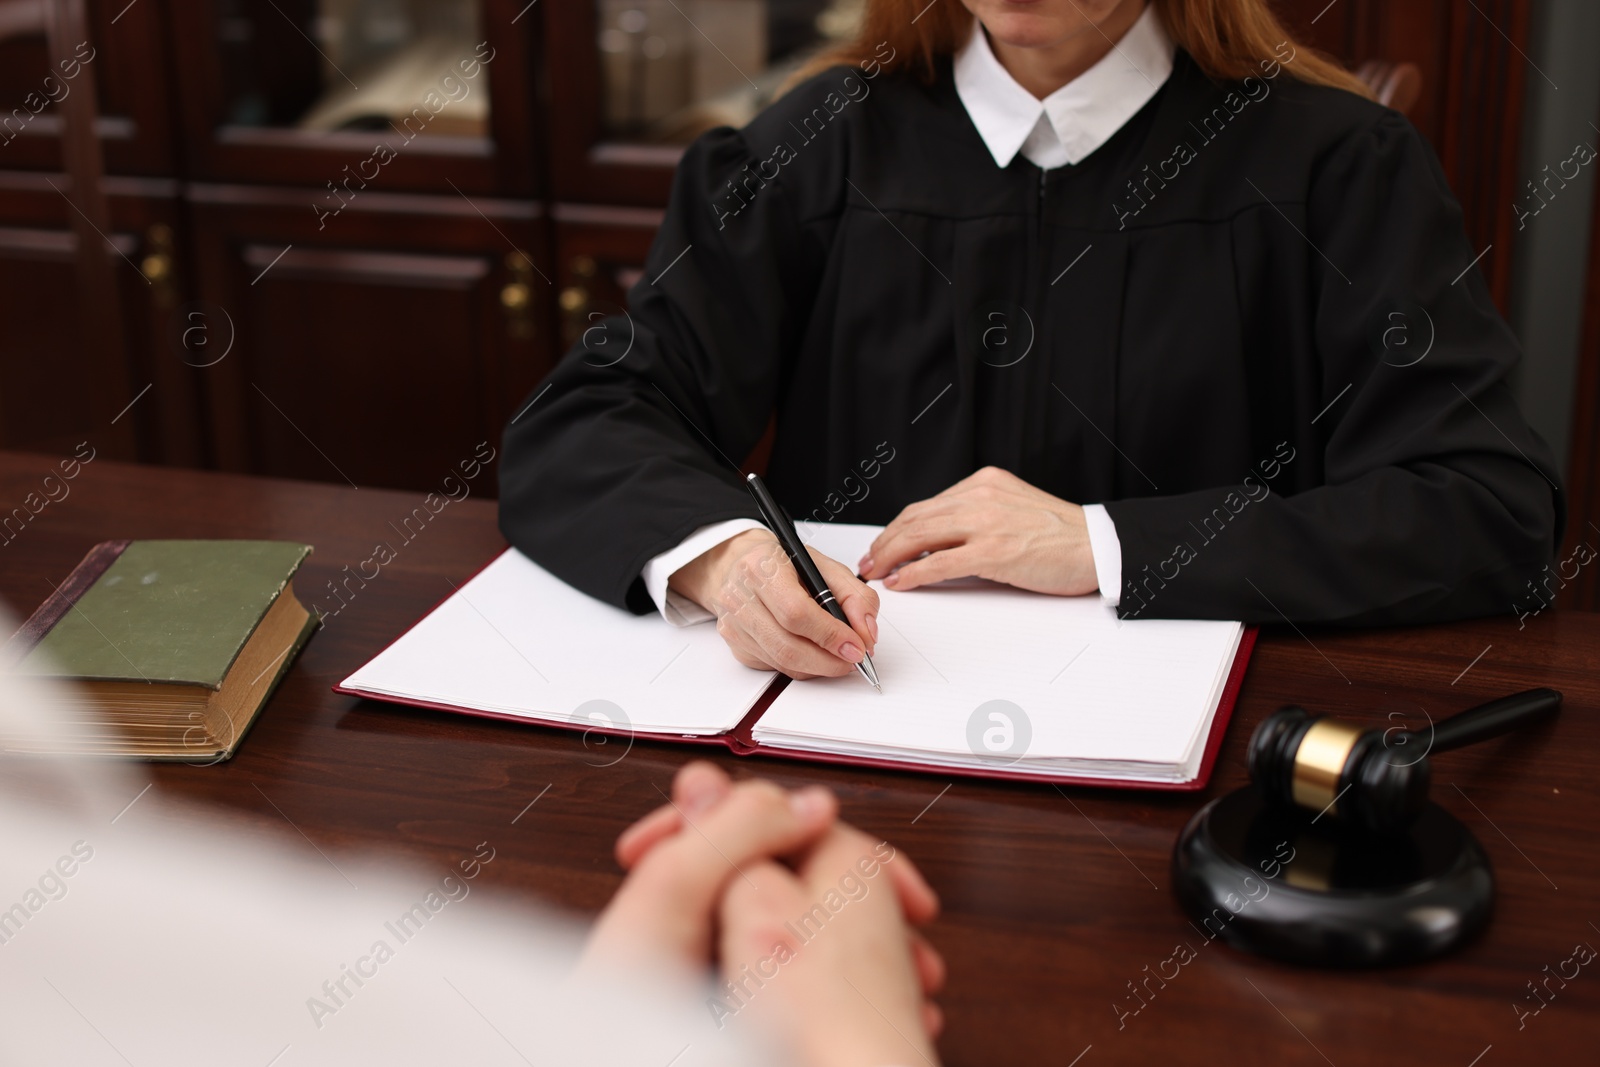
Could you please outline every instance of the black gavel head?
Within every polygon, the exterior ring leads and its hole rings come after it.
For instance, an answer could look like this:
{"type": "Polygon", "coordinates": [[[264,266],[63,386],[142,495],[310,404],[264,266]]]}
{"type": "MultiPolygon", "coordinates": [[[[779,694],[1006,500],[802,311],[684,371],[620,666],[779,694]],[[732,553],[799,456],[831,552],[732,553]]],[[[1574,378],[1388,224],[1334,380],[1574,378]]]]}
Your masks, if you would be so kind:
{"type": "Polygon", "coordinates": [[[1387,744],[1385,730],[1359,727],[1339,720],[1314,715],[1293,705],[1273,713],[1255,731],[1248,750],[1248,769],[1253,780],[1270,801],[1295,805],[1371,833],[1386,835],[1402,832],[1413,823],[1426,803],[1431,774],[1426,756],[1415,757],[1413,744],[1405,744],[1406,754],[1387,744]]]}

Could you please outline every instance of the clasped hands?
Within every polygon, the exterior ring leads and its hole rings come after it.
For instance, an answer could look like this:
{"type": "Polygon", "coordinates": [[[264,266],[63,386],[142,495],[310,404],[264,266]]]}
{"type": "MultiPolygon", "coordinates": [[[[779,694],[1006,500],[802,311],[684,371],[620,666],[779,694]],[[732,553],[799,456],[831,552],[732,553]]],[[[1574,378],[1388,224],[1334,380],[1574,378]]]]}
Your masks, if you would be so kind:
{"type": "Polygon", "coordinates": [[[693,762],[679,770],[668,802],[627,829],[616,841],[616,858],[629,874],[590,934],[583,970],[602,975],[610,968],[636,969],[642,958],[696,975],[716,966],[722,982],[711,1015],[719,1029],[747,1011],[752,1022],[791,1051],[802,1067],[883,1067],[889,1063],[937,1063],[933,1043],[943,1019],[930,998],[942,987],[946,970],[941,956],[913,929],[937,915],[938,899],[908,858],[838,820],[832,793],[818,786],[791,792],[760,779],[735,783],[709,762],[693,762]]]}
{"type": "Polygon", "coordinates": [[[1052,496],[1004,470],[987,466],[931,498],[909,505],[882,531],[854,570],[813,550],[812,556],[851,624],[846,627],[811,600],[776,540],[766,530],[749,530],[717,545],[675,572],[668,586],[716,615],[718,631],[741,664],[760,669],[776,669],[796,679],[849,674],[878,640],[879,595],[862,580],[882,579],[885,587],[902,592],[945,580],[974,576],[1038,592],[1057,595],[1080,595],[1098,588],[1082,506],[1052,496]]]}

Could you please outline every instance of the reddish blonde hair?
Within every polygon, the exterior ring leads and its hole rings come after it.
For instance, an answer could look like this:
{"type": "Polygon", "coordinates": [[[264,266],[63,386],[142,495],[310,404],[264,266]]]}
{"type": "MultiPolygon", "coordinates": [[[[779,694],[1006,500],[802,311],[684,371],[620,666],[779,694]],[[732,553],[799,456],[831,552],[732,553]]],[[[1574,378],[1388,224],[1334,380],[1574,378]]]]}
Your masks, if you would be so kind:
{"type": "MultiPolygon", "coordinates": [[[[1295,42],[1270,9],[1267,0],[1150,0],[1175,44],[1187,52],[1206,76],[1219,81],[1236,81],[1261,72],[1263,62],[1277,60],[1277,49],[1286,42],[1294,49],[1295,59],[1282,68],[1302,82],[1337,87],[1371,99],[1371,89],[1336,61],[1295,42]]],[[[913,70],[924,82],[933,80],[939,58],[957,52],[970,35],[973,16],[959,0],[936,0],[924,11],[927,0],[867,0],[861,29],[856,38],[813,59],[795,78],[795,82],[836,64],[862,66],[876,60],[886,70],[913,70]],[[885,42],[893,49],[888,63],[876,54],[885,42]]]]}

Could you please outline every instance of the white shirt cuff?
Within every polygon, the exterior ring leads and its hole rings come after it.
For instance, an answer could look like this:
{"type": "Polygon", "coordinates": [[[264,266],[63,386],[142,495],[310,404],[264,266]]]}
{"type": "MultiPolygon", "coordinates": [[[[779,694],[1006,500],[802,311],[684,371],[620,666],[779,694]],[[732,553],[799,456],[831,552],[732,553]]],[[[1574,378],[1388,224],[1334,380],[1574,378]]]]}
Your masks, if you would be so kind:
{"type": "Polygon", "coordinates": [[[1121,556],[1120,543],[1113,521],[1102,504],[1083,505],[1084,516],[1100,594],[1109,606],[1116,607],[1120,601],[1121,573],[1121,556]]]}
{"type": "Polygon", "coordinates": [[[751,519],[733,519],[700,527],[675,547],[654,557],[645,564],[641,574],[649,595],[665,619],[674,626],[680,627],[712,620],[714,616],[696,603],[668,588],[668,582],[674,573],[705,552],[738,534],[751,529],[766,529],[761,523],[751,519]]]}

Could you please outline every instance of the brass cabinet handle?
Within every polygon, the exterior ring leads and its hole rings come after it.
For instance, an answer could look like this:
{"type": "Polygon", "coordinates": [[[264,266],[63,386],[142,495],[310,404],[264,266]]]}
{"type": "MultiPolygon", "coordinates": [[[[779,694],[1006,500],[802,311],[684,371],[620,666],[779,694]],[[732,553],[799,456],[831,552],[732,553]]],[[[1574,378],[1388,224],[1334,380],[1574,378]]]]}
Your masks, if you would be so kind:
{"type": "Polygon", "coordinates": [[[522,341],[533,337],[532,288],[533,265],[521,251],[514,251],[506,256],[505,264],[510,274],[510,280],[502,288],[499,295],[501,305],[506,318],[508,335],[522,341]]]}
{"type": "Polygon", "coordinates": [[[173,231],[168,225],[158,223],[151,226],[146,233],[147,252],[140,262],[140,271],[150,284],[153,298],[159,307],[168,308],[176,302],[177,289],[175,259],[173,247],[173,231]]]}
{"type": "Polygon", "coordinates": [[[503,307],[509,312],[520,312],[526,307],[530,299],[530,293],[527,285],[520,282],[512,282],[504,286],[501,291],[500,297],[503,307]]]}
{"type": "Polygon", "coordinates": [[[563,322],[563,337],[565,346],[569,348],[577,342],[589,325],[588,314],[591,298],[589,284],[596,275],[598,268],[596,261],[588,255],[578,255],[569,262],[569,272],[575,282],[560,291],[559,300],[563,322]]]}

